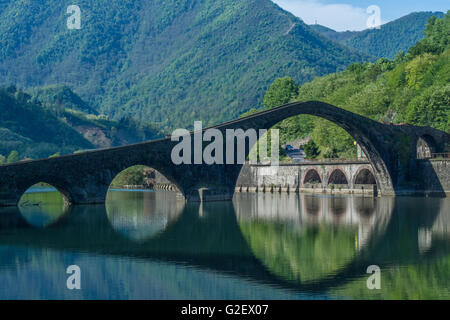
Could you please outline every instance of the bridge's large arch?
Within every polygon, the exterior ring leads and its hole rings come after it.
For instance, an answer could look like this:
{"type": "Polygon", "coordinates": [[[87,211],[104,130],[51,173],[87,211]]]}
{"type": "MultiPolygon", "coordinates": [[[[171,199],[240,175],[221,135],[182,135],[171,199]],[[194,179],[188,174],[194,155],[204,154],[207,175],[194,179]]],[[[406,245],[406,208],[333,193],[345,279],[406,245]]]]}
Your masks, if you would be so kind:
{"type": "Polygon", "coordinates": [[[311,102],[298,102],[285,105],[218,126],[218,128],[225,127],[229,128],[232,127],[247,129],[269,129],[281,122],[291,117],[303,114],[320,117],[333,123],[344,129],[361,147],[373,167],[377,182],[379,182],[381,192],[395,194],[394,186],[396,177],[395,170],[396,161],[392,161],[391,156],[395,156],[386,151],[387,146],[393,142],[388,140],[396,135],[383,128],[385,125],[350,112],[322,102],[313,101],[311,102]]]}

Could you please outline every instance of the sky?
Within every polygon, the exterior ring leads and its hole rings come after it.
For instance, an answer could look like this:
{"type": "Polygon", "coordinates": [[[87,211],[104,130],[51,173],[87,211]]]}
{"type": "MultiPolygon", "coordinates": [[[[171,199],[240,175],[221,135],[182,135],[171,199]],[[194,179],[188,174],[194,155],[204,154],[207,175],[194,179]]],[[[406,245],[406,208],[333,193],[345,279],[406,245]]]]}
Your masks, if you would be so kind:
{"type": "Polygon", "coordinates": [[[271,0],[282,8],[301,18],[308,24],[314,24],[317,20],[317,23],[339,31],[349,30],[353,31],[366,29],[379,21],[381,24],[389,22],[415,11],[438,11],[447,12],[450,8],[450,0],[271,0]],[[375,11],[367,12],[367,9],[371,6],[378,6],[380,20],[374,20],[377,15],[375,11]]]}

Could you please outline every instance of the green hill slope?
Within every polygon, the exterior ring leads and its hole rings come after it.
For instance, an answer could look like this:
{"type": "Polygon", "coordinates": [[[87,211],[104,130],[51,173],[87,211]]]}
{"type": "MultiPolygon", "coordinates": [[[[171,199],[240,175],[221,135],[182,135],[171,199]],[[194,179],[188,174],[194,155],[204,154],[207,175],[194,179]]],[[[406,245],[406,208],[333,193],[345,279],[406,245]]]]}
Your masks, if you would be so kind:
{"type": "Polygon", "coordinates": [[[392,59],[401,50],[406,51],[412,46],[424,37],[425,26],[428,19],[433,16],[437,18],[442,18],[445,14],[441,12],[415,12],[386,24],[382,25],[380,29],[372,29],[356,32],[347,31],[345,32],[338,32],[320,25],[310,25],[311,28],[328,38],[359,51],[379,58],[387,58],[392,59]]]}
{"type": "MultiPolygon", "coordinates": [[[[423,126],[430,126],[450,133],[450,12],[442,19],[430,18],[425,32],[426,36],[409,50],[407,54],[398,54],[394,60],[380,59],[375,63],[353,64],[344,71],[317,78],[311,82],[300,86],[295,86],[292,79],[287,78],[277,79],[270,87],[264,100],[265,107],[269,108],[292,101],[320,100],[379,121],[389,123],[406,123],[423,126]]],[[[336,157],[356,157],[356,150],[352,138],[340,127],[319,118],[307,116],[297,116],[278,124],[283,142],[290,141],[310,135],[321,151],[319,157],[329,158],[336,157]]]]}
{"type": "Polygon", "coordinates": [[[280,74],[290,75],[299,83],[310,81],[316,76],[344,69],[350,63],[367,59],[367,57],[350,50],[315,33],[299,19],[281,9],[269,0],[119,0],[76,1],[81,9],[81,30],[68,30],[66,26],[68,0],[19,1],[3,0],[0,9],[0,83],[14,83],[21,87],[30,87],[63,84],[72,88],[90,105],[98,111],[118,119],[130,115],[138,119],[159,124],[161,128],[168,130],[177,127],[191,126],[194,120],[202,120],[209,124],[231,119],[248,109],[259,104],[269,84],[280,74]]]}
{"type": "Polygon", "coordinates": [[[83,138],[78,132],[65,123],[61,121],[49,110],[44,109],[36,104],[29,103],[30,96],[21,91],[16,91],[10,88],[8,90],[0,89],[0,130],[2,139],[0,141],[0,154],[8,155],[12,150],[19,150],[20,155],[33,156],[48,156],[58,151],[65,152],[75,151],[80,148],[85,149],[89,149],[94,147],[91,143],[83,138]]]}
{"type": "Polygon", "coordinates": [[[0,155],[6,156],[15,150],[19,152],[20,158],[44,158],[56,153],[64,154],[73,152],[82,149],[89,149],[115,146],[157,138],[157,132],[150,127],[141,125],[136,122],[126,118],[120,121],[110,121],[106,117],[84,112],[89,110],[87,103],[65,86],[52,86],[54,87],[36,89],[32,90],[33,96],[14,87],[0,88],[0,155]]]}

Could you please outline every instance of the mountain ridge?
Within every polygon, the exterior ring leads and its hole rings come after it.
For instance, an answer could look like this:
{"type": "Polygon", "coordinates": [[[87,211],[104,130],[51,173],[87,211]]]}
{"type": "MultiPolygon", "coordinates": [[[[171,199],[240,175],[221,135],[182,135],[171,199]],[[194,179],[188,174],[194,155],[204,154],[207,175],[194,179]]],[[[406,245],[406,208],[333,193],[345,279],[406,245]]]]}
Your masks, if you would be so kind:
{"type": "Polygon", "coordinates": [[[336,41],[344,45],[366,54],[374,56],[378,58],[384,58],[393,59],[399,51],[406,51],[420,40],[425,37],[424,33],[427,20],[433,16],[437,18],[444,18],[444,12],[429,12],[413,12],[405,16],[382,25],[380,29],[368,29],[361,31],[348,31],[338,32],[330,28],[320,25],[308,25],[314,30],[331,40],[336,41]],[[402,41],[397,41],[399,37],[402,41]]]}
{"type": "Polygon", "coordinates": [[[149,2],[141,0],[79,1],[82,15],[82,30],[67,30],[65,10],[70,1],[43,0],[39,5],[31,1],[26,8],[14,1],[3,1],[8,4],[0,11],[0,57],[0,83],[14,83],[23,88],[38,87],[59,84],[68,86],[99,113],[104,113],[116,120],[128,116],[158,124],[161,129],[167,131],[177,127],[192,126],[194,120],[202,119],[206,126],[235,118],[242,112],[260,104],[265,91],[271,82],[281,74],[293,77],[299,83],[307,82],[318,76],[341,70],[351,63],[367,61],[370,57],[319,36],[298,18],[280,8],[269,0],[161,0],[149,2]]]}

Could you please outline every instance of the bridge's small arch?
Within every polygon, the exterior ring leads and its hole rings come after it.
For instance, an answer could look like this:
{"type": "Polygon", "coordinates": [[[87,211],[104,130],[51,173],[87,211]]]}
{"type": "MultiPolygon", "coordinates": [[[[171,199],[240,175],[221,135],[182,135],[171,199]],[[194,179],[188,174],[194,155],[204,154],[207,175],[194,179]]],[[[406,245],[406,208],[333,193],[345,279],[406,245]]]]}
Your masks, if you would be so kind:
{"type": "Polygon", "coordinates": [[[41,228],[49,226],[55,223],[63,217],[68,211],[69,205],[71,201],[70,197],[67,192],[62,191],[58,188],[50,184],[44,182],[40,182],[33,185],[25,191],[19,200],[18,204],[19,210],[26,221],[32,226],[41,228]]]}
{"type": "MultiPolygon", "coordinates": [[[[391,175],[394,172],[390,161],[391,155],[385,151],[390,150],[389,146],[373,132],[386,130],[386,134],[394,136],[400,129],[396,127],[390,127],[380,123],[323,102],[315,101],[309,101],[307,102],[296,102],[281,106],[236,120],[218,127],[219,128],[232,127],[267,129],[273,128],[282,122],[292,117],[303,115],[318,117],[333,123],[344,130],[349,136],[349,144],[353,144],[354,140],[359,145],[371,164],[381,191],[386,193],[395,192],[394,181],[391,175]]],[[[347,179],[347,184],[351,180],[347,179]]],[[[282,129],[281,125],[278,129],[282,129]]]]}
{"type": "Polygon", "coordinates": [[[372,172],[372,171],[367,168],[362,168],[358,170],[355,176],[354,183],[356,185],[377,185],[375,177],[372,172]]]}
{"type": "Polygon", "coordinates": [[[149,190],[164,190],[179,191],[175,184],[168,179],[159,171],[149,166],[143,165],[134,165],[123,170],[116,175],[110,184],[109,191],[116,191],[133,190],[137,191],[142,190],[142,191],[149,190]]]}
{"type": "Polygon", "coordinates": [[[308,169],[303,180],[303,184],[320,184],[322,183],[322,179],[318,171],[314,168],[309,168],[311,169],[308,169]]]}
{"type": "Polygon", "coordinates": [[[416,147],[417,149],[417,158],[420,159],[427,159],[431,158],[433,154],[437,152],[437,145],[435,140],[432,136],[428,135],[422,135],[422,136],[418,138],[416,147]]]}
{"type": "Polygon", "coordinates": [[[330,175],[328,181],[328,185],[349,185],[348,180],[345,174],[342,170],[337,168],[338,169],[334,169],[330,175]]]}

